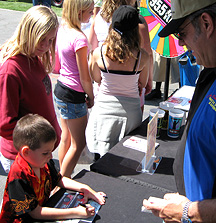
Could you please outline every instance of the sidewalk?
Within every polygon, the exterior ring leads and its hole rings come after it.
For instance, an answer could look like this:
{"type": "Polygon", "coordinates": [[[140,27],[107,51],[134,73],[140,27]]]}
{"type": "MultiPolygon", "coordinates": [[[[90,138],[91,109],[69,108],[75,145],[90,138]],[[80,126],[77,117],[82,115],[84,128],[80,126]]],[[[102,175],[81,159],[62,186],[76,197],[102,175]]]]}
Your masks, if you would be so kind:
{"type": "MultiPolygon", "coordinates": [[[[17,26],[23,14],[23,12],[12,11],[10,10],[0,9],[0,34],[1,32],[0,41],[0,45],[4,43],[7,39],[11,37],[17,26]]],[[[83,169],[85,169],[89,170],[89,168],[92,162],[92,156],[87,156],[87,151],[85,150],[78,163],[72,175],[73,176],[75,175],[83,169]]],[[[162,101],[162,98],[161,100],[147,101],[146,100],[144,108],[143,121],[149,114],[149,110],[158,106],[160,101],[162,101]]],[[[1,200],[3,195],[6,179],[7,176],[2,168],[1,164],[0,166],[0,202],[1,200]]],[[[175,84],[170,84],[169,87],[169,95],[175,90],[179,87],[177,83],[175,84]]],[[[58,75],[52,74],[50,76],[51,78],[53,90],[57,79],[58,75]]],[[[58,149],[56,149],[53,153],[53,157],[57,164],[58,162],[58,149]]],[[[162,83],[162,88],[161,86],[162,93],[164,88],[164,83],[162,83]]],[[[57,115],[59,119],[59,114],[56,108],[57,115]]]]}

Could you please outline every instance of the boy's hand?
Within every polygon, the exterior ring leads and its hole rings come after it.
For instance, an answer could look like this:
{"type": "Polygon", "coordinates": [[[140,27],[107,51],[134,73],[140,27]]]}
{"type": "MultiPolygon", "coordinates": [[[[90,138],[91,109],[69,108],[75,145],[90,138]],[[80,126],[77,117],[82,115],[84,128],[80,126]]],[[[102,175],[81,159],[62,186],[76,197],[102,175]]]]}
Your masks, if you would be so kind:
{"type": "Polygon", "coordinates": [[[79,218],[87,218],[95,215],[95,208],[88,204],[84,204],[87,206],[85,207],[83,207],[79,205],[80,206],[75,207],[77,210],[78,215],[80,215],[79,218]]]}
{"type": "Polygon", "coordinates": [[[106,198],[106,194],[103,192],[96,192],[94,195],[96,198],[97,199],[91,198],[97,201],[100,205],[104,205],[106,201],[105,198],[106,198]]]}
{"type": "Polygon", "coordinates": [[[86,188],[82,188],[81,192],[84,194],[84,198],[85,198],[87,202],[88,199],[92,199],[99,203],[100,205],[104,205],[105,204],[105,200],[106,194],[103,192],[96,192],[88,186],[86,188]]]}

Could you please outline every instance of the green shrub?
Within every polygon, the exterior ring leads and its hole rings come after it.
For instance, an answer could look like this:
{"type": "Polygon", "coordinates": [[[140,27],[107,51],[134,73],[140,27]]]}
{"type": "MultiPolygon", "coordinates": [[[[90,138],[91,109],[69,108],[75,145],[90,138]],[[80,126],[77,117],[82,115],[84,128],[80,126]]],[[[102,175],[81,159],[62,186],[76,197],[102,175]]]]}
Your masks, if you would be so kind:
{"type": "MultiPolygon", "coordinates": [[[[4,1],[0,1],[0,8],[4,9],[8,9],[18,11],[25,11],[29,9],[29,8],[33,6],[32,1],[32,0],[3,0],[4,1]]],[[[59,7],[52,6],[53,11],[54,10],[57,15],[57,16],[61,17],[61,14],[62,8],[57,8],[59,7]]]]}

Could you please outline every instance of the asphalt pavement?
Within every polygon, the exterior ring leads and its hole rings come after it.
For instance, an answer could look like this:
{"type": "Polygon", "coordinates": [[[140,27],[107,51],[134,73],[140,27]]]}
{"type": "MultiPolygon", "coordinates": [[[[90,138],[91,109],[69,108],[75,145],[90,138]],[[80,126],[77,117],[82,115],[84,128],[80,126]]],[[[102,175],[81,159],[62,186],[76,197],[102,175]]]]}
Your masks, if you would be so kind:
{"type": "MultiPolygon", "coordinates": [[[[23,12],[15,11],[10,10],[0,9],[0,45],[4,43],[6,40],[12,36],[23,14],[23,12]]],[[[73,172],[72,177],[82,170],[83,169],[87,169],[88,171],[90,166],[93,162],[93,155],[89,153],[86,147],[81,156],[78,163],[73,172]]],[[[147,101],[145,103],[143,117],[143,121],[149,114],[149,110],[158,106],[160,101],[164,100],[162,98],[157,100],[147,101]]],[[[0,163],[0,201],[2,199],[7,176],[0,163]]],[[[175,84],[170,84],[169,87],[169,95],[175,90],[179,87],[177,83],[175,84]]],[[[57,80],[58,75],[54,74],[50,75],[52,81],[52,85],[53,89],[57,80]]],[[[58,167],[58,149],[56,149],[53,153],[53,157],[58,167]]],[[[161,88],[163,94],[164,83],[162,83],[162,87],[161,88]]],[[[56,112],[59,119],[59,114],[56,108],[56,112]]]]}

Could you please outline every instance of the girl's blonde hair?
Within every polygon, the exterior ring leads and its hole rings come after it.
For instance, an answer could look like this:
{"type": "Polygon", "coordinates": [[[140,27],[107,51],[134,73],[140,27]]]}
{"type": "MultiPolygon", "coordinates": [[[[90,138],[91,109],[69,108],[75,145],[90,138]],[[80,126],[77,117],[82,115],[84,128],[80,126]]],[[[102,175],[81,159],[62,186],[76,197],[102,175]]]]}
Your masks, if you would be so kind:
{"type": "Polygon", "coordinates": [[[64,21],[68,26],[70,28],[74,28],[78,30],[79,31],[81,31],[81,23],[82,17],[81,19],[82,13],[82,12],[90,8],[93,2],[95,1],[91,0],[64,0],[62,14],[63,23],[64,21]]]}
{"type": "Polygon", "coordinates": [[[133,29],[126,32],[126,31],[121,35],[110,27],[109,29],[109,33],[104,43],[107,46],[106,49],[105,55],[110,59],[113,61],[117,61],[121,64],[122,64],[132,57],[136,59],[136,57],[133,52],[136,51],[140,51],[140,38],[138,25],[137,27],[133,29]]]}
{"type": "MultiPolygon", "coordinates": [[[[54,29],[58,29],[58,19],[56,15],[53,10],[48,7],[44,6],[35,6],[26,11],[26,12],[22,18],[14,34],[1,48],[1,58],[0,56],[1,63],[4,63],[7,59],[20,53],[29,57],[31,59],[34,55],[35,50],[40,41],[44,39],[48,32],[54,29]]],[[[47,72],[51,72],[53,68],[52,68],[55,62],[55,47],[56,39],[55,37],[49,51],[44,54],[41,58],[42,64],[43,62],[44,67],[47,72]],[[50,61],[52,57],[52,62],[50,61]]]]}
{"type": "Polygon", "coordinates": [[[119,6],[124,5],[130,5],[132,4],[132,0],[103,0],[103,3],[101,9],[101,15],[104,20],[109,23],[110,21],[111,23],[112,17],[112,16],[114,12],[119,6]]]}

